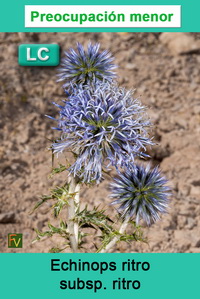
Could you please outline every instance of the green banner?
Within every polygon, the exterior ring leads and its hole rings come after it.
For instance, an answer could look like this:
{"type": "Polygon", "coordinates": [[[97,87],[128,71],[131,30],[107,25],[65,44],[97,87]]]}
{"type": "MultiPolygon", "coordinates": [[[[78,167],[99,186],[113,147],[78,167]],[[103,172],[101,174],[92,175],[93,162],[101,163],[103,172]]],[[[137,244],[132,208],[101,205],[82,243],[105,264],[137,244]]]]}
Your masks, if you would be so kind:
{"type": "MultiPolygon", "coordinates": [[[[118,5],[123,5],[124,7],[128,5],[132,6],[137,5],[145,6],[150,5],[160,5],[166,6],[170,5],[174,6],[177,5],[181,6],[181,23],[180,27],[160,27],[154,28],[150,25],[144,28],[139,27],[135,28],[134,23],[132,27],[121,27],[120,25],[124,22],[123,18],[119,21],[119,26],[111,29],[110,26],[101,28],[96,28],[96,26],[88,28],[84,23],[79,26],[74,26],[74,28],[66,25],[66,28],[60,27],[56,28],[56,31],[61,32],[110,32],[128,31],[131,32],[166,32],[171,31],[192,32],[196,32],[200,31],[199,13],[200,9],[200,1],[171,0],[161,1],[156,0],[152,1],[132,1],[128,0],[124,1],[104,1],[104,0],[99,3],[95,3],[95,5],[101,5],[103,8],[106,4],[110,6],[110,10],[105,13],[111,16],[111,20],[114,18],[112,13],[116,11],[118,5]]],[[[3,32],[55,32],[55,27],[47,28],[29,28],[25,27],[25,5],[57,5],[55,6],[64,5],[68,6],[73,5],[77,6],[77,13],[80,12],[80,5],[94,5],[94,1],[78,1],[75,3],[67,3],[63,0],[55,1],[50,0],[36,1],[31,1],[23,0],[19,2],[12,0],[8,2],[4,2],[1,6],[0,31],[3,32]]],[[[163,11],[161,18],[161,22],[170,21],[173,14],[165,14],[163,11]]],[[[147,23],[151,17],[148,13],[144,13],[143,20],[147,23]]],[[[53,17],[47,10],[46,13],[48,21],[51,22],[53,17]]],[[[99,13],[97,19],[101,21],[102,17],[99,13]]],[[[59,21],[59,16],[55,16],[56,22],[59,21]]],[[[90,15],[90,21],[94,23],[95,22],[90,15]]],[[[68,15],[63,18],[68,22],[68,15]]],[[[33,16],[37,15],[36,11],[33,16]]],[[[160,21],[160,16],[158,16],[158,17],[160,21]]]]}
{"type": "Polygon", "coordinates": [[[199,276],[200,260],[199,255],[195,254],[94,254],[0,254],[1,272],[1,296],[9,299],[13,298],[28,299],[37,298],[70,298],[78,297],[91,299],[96,298],[109,298],[113,295],[115,299],[126,297],[127,299],[131,298],[140,299],[152,298],[157,299],[179,298],[183,299],[190,298],[198,298],[199,290],[199,276]]]}

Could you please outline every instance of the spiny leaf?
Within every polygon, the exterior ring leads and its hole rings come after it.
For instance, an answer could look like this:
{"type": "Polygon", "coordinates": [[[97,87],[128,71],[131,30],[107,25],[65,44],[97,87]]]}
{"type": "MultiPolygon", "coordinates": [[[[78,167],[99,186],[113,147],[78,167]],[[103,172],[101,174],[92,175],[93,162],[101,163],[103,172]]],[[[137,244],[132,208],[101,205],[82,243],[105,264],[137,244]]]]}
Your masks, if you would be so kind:
{"type": "Polygon", "coordinates": [[[61,231],[61,229],[54,226],[49,223],[48,222],[48,226],[53,233],[60,233],[61,231]]]}
{"type": "Polygon", "coordinates": [[[68,205],[68,201],[60,199],[59,199],[57,203],[53,205],[52,209],[53,207],[54,217],[56,218],[58,217],[61,211],[64,207],[68,205]]]}
{"type": "Polygon", "coordinates": [[[102,243],[100,247],[97,251],[97,253],[101,251],[104,248],[111,242],[113,238],[117,237],[118,239],[117,243],[121,241],[124,241],[128,243],[132,241],[139,241],[147,243],[147,242],[146,238],[143,237],[143,233],[140,226],[135,223],[134,221],[131,221],[129,222],[132,226],[133,233],[131,234],[123,233],[122,235],[118,230],[114,230],[113,228],[113,231],[109,233],[105,231],[106,232],[102,232],[102,236],[100,236],[101,241],[102,243]]]}
{"type": "Polygon", "coordinates": [[[51,174],[50,173],[49,178],[51,178],[56,174],[60,173],[66,170],[67,169],[65,165],[59,164],[59,167],[53,168],[51,174]]]}
{"type": "Polygon", "coordinates": [[[66,230],[67,229],[67,225],[61,218],[60,223],[60,227],[62,230],[66,230]]]}
{"type": "Polygon", "coordinates": [[[68,196],[69,186],[67,183],[65,186],[61,187],[57,187],[51,190],[52,199],[58,199],[62,197],[63,199],[66,198],[67,194],[68,196]]]}
{"type": "Polygon", "coordinates": [[[41,200],[37,202],[33,208],[29,213],[30,214],[31,214],[44,203],[52,198],[52,197],[47,195],[43,195],[41,198],[41,200]]]}
{"type": "Polygon", "coordinates": [[[79,231],[78,236],[78,241],[79,239],[78,246],[80,248],[84,248],[83,245],[83,244],[87,243],[84,241],[84,237],[88,236],[90,234],[82,232],[79,231]]]}
{"type": "Polygon", "coordinates": [[[52,231],[48,231],[42,232],[37,229],[35,229],[36,234],[37,232],[37,237],[31,242],[33,243],[37,241],[39,241],[44,237],[50,237],[54,234],[53,233],[52,231]]]}
{"type": "Polygon", "coordinates": [[[75,218],[75,219],[79,224],[80,227],[82,227],[86,225],[91,225],[96,227],[94,228],[98,228],[103,231],[112,231],[112,226],[108,223],[113,221],[105,214],[105,210],[101,209],[98,208],[100,207],[94,207],[94,209],[90,211],[88,210],[87,206],[81,211],[77,211],[75,218]]]}
{"type": "Polygon", "coordinates": [[[72,194],[69,195],[68,191],[69,189],[69,185],[67,184],[62,187],[57,187],[51,190],[51,194],[49,195],[44,195],[42,196],[40,201],[36,203],[36,204],[30,213],[31,214],[44,203],[49,200],[53,199],[58,201],[57,205],[55,204],[51,207],[54,208],[55,208],[54,214],[56,218],[59,215],[60,211],[64,206],[68,204],[67,197],[70,196],[75,196],[72,194]]]}
{"type": "Polygon", "coordinates": [[[62,226],[58,227],[53,226],[51,223],[48,223],[48,226],[50,230],[43,232],[42,232],[37,229],[35,229],[36,233],[37,233],[37,237],[32,241],[33,243],[40,240],[44,237],[51,237],[55,234],[59,234],[62,238],[63,237],[68,240],[69,238],[69,234],[66,229],[66,224],[64,227],[64,222],[62,221],[60,222],[62,226]]]}
{"type": "Polygon", "coordinates": [[[49,223],[48,224],[49,229],[50,227],[51,232],[60,234],[60,235],[65,237],[65,236],[69,234],[65,231],[67,230],[60,227],[56,227],[49,223]]]}
{"type": "Polygon", "coordinates": [[[63,248],[55,247],[51,248],[49,251],[49,253],[59,253],[65,250],[68,246],[67,246],[63,248]]]}

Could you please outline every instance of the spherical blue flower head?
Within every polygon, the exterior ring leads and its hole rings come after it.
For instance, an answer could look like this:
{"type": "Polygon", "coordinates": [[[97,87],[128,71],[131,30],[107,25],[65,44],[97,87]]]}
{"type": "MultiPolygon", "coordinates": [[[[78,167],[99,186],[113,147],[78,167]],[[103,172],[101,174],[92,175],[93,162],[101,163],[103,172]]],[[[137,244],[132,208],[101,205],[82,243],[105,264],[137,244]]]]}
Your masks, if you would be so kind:
{"type": "Polygon", "coordinates": [[[146,167],[139,165],[135,165],[130,169],[123,173],[119,174],[119,177],[114,179],[114,181],[111,185],[112,193],[110,198],[116,199],[110,204],[120,204],[118,210],[122,217],[123,218],[130,218],[135,217],[137,225],[139,222],[141,218],[149,225],[155,222],[160,219],[159,213],[165,213],[167,209],[169,200],[170,192],[170,188],[166,185],[167,181],[161,174],[157,167],[151,170],[149,165],[146,167]]]}
{"type": "Polygon", "coordinates": [[[61,131],[61,139],[52,145],[55,154],[67,149],[72,151],[76,156],[76,162],[70,167],[70,172],[80,177],[85,182],[95,181],[99,182],[102,177],[102,168],[108,169],[110,165],[117,167],[128,167],[129,163],[133,163],[136,156],[146,156],[144,152],[147,145],[153,144],[149,138],[146,129],[150,124],[145,118],[145,110],[139,101],[133,98],[131,92],[108,83],[103,83],[93,86],[85,87],[72,96],[65,102],[64,106],[59,106],[60,110],[60,116],[57,129],[61,131]]]}
{"type": "Polygon", "coordinates": [[[62,61],[59,77],[59,81],[65,81],[63,87],[66,88],[70,87],[71,84],[77,84],[75,85],[83,84],[87,84],[93,81],[101,81],[105,80],[110,81],[117,76],[113,70],[117,67],[112,63],[114,59],[108,51],[104,50],[103,52],[99,52],[100,45],[97,43],[93,45],[89,43],[86,52],[82,44],[77,43],[77,51],[71,48],[69,52],[65,52],[65,57],[62,61]]]}

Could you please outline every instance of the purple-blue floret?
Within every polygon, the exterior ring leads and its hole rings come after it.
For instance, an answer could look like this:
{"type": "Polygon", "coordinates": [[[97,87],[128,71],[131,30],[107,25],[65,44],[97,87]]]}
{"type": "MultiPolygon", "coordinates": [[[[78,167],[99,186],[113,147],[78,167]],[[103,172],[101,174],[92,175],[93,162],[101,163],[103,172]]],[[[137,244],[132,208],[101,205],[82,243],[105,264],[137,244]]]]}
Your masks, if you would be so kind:
{"type": "Polygon", "coordinates": [[[103,82],[96,85],[95,86],[77,90],[76,94],[71,95],[68,100],[64,101],[64,106],[57,105],[60,110],[60,116],[57,129],[61,131],[61,138],[51,145],[54,153],[59,153],[68,150],[72,151],[75,155],[76,159],[69,169],[70,173],[81,178],[82,181],[88,183],[92,181],[100,182],[102,178],[102,169],[108,170],[109,166],[113,166],[118,169],[121,167],[129,167],[129,164],[134,162],[136,156],[143,157],[148,155],[145,154],[146,146],[154,144],[149,137],[146,129],[150,126],[150,122],[146,117],[145,109],[138,100],[133,98],[132,92],[119,88],[115,85],[103,82]]]}
{"type": "Polygon", "coordinates": [[[111,198],[115,200],[111,204],[116,205],[114,204],[120,205],[118,211],[123,219],[135,218],[137,225],[141,219],[148,225],[150,225],[160,219],[160,214],[166,213],[168,206],[170,194],[170,189],[167,185],[167,180],[162,175],[158,168],[150,169],[150,165],[145,166],[139,165],[133,165],[133,167],[120,174],[114,181],[111,185],[111,191],[112,189],[111,198]]]}
{"type": "Polygon", "coordinates": [[[62,61],[60,72],[58,75],[59,78],[58,81],[64,81],[63,87],[66,88],[71,87],[72,84],[80,85],[81,84],[83,85],[88,84],[93,81],[107,81],[111,82],[116,76],[115,72],[113,71],[116,67],[116,65],[112,63],[114,59],[109,51],[105,50],[103,52],[99,52],[100,44],[97,43],[93,45],[89,43],[86,51],[81,43],[77,43],[77,50],[71,49],[67,52],[65,52],[65,56],[62,61]]]}

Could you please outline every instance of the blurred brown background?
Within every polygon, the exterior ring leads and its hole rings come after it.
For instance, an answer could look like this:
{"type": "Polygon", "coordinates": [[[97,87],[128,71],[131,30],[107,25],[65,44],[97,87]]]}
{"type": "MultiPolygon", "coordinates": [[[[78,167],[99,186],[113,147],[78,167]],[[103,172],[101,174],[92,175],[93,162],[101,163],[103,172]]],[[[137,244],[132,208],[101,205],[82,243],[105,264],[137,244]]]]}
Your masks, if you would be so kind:
{"type": "MultiPolygon", "coordinates": [[[[35,236],[34,227],[44,231],[50,219],[49,207],[46,205],[32,215],[28,214],[40,195],[48,193],[51,187],[62,183],[62,177],[57,176],[52,180],[48,179],[51,167],[51,154],[47,149],[50,144],[48,138],[56,137],[56,133],[50,127],[55,124],[43,115],[48,114],[56,117],[56,108],[51,103],[65,97],[60,83],[56,83],[57,68],[51,67],[22,67],[18,65],[17,54],[18,45],[24,43],[58,43],[61,47],[62,53],[70,47],[74,47],[78,41],[86,45],[88,41],[101,42],[101,49],[109,49],[116,58],[120,85],[130,88],[136,89],[135,95],[140,97],[142,103],[148,107],[148,111],[155,126],[152,133],[158,145],[152,148],[151,153],[154,164],[159,164],[169,180],[173,190],[173,194],[168,215],[163,215],[160,221],[144,231],[149,240],[149,244],[137,243],[117,245],[113,250],[117,252],[200,252],[200,66],[200,34],[184,33],[0,33],[0,178],[0,252],[47,252],[51,247],[63,243],[59,238],[31,244],[35,236]],[[22,249],[7,249],[7,233],[23,233],[24,244],[22,249]]],[[[81,194],[82,201],[91,207],[94,203],[104,206],[110,202],[108,198],[108,181],[104,181],[99,188],[83,188],[81,194]]],[[[88,242],[86,251],[90,252],[94,236],[88,242]]],[[[112,213],[111,207],[108,213],[112,213]]]]}

